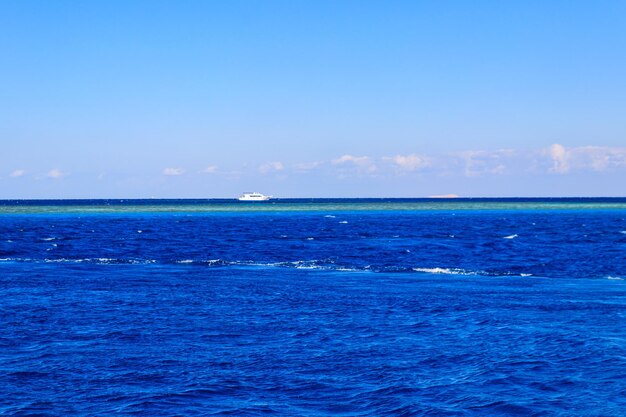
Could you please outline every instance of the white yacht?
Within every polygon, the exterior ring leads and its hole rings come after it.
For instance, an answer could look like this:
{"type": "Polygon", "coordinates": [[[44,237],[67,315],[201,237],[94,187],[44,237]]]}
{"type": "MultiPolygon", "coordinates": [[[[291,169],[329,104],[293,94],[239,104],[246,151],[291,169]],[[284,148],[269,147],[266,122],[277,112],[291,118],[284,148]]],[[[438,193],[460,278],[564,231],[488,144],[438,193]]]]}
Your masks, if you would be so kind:
{"type": "Polygon", "coordinates": [[[240,201],[265,201],[269,200],[272,196],[267,196],[257,192],[245,192],[237,199],[240,201]]]}

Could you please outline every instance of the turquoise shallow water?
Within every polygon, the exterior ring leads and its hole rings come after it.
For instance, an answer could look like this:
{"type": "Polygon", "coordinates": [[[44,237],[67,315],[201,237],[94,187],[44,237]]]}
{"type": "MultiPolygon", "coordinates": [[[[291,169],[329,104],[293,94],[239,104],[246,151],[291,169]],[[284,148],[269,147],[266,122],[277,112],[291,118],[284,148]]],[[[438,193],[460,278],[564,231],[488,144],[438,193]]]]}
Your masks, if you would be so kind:
{"type": "Polygon", "coordinates": [[[573,198],[545,199],[511,198],[509,199],[276,199],[266,202],[241,202],[230,199],[160,200],[10,200],[0,201],[0,214],[85,213],[158,213],[179,212],[200,213],[223,212],[291,212],[314,211],[318,212],[329,211],[442,211],[493,210],[626,210],[626,198],[573,198]]]}
{"type": "Polygon", "coordinates": [[[626,209],[624,200],[574,200],[493,201],[375,200],[276,201],[262,205],[229,201],[139,201],[1,202],[0,213],[0,415],[232,415],[343,416],[418,415],[622,416],[626,389],[626,209]]]}

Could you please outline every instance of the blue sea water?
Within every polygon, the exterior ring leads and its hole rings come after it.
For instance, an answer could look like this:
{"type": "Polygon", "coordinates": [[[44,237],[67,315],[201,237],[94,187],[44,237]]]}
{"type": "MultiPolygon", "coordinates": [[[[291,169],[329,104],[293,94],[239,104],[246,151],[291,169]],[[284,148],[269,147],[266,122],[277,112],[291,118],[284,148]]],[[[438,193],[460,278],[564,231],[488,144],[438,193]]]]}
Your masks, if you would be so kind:
{"type": "Polygon", "coordinates": [[[235,203],[228,201],[0,201],[0,415],[118,415],[445,416],[501,415],[540,416],[622,416],[626,403],[626,199],[501,200],[281,200],[268,203],[235,203]]]}

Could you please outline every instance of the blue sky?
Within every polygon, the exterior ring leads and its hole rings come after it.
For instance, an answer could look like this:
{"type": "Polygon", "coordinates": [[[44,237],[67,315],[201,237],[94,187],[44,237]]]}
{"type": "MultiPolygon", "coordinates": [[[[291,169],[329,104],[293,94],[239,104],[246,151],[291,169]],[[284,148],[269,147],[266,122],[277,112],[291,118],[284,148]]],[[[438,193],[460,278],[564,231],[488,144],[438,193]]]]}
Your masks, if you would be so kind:
{"type": "Polygon", "coordinates": [[[626,153],[626,2],[620,1],[230,1],[7,1],[0,2],[0,198],[232,197],[248,189],[284,197],[416,197],[451,194],[470,196],[626,196],[626,153]]]}

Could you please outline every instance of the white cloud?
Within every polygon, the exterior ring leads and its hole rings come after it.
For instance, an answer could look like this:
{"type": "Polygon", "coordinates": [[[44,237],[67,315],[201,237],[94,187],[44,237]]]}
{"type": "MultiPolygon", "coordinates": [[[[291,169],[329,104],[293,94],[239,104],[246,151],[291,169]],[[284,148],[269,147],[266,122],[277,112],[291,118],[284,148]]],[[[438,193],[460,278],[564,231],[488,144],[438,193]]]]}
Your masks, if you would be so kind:
{"type": "Polygon", "coordinates": [[[565,173],[569,171],[569,166],[568,161],[569,157],[568,152],[565,147],[559,144],[554,144],[548,149],[548,153],[552,160],[553,165],[550,170],[551,172],[560,173],[565,173]]]}
{"type": "Polygon", "coordinates": [[[509,149],[502,149],[493,151],[465,151],[457,154],[461,161],[464,167],[464,175],[468,177],[474,177],[487,174],[503,174],[507,171],[508,165],[521,157],[516,151],[509,149]]]}
{"type": "Polygon", "coordinates": [[[333,160],[332,163],[336,165],[350,162],[356,164],[362,164],[368,162],[369,162],[370,158],[366,156],[355,156],[347,154],[346,154],[338,158],[333,160]]]}
{"type": "Polygon", "coordinates": [[[217,172],[218,167],[213,165],[209,165],[211,166],[208,166],[204,169],[200,171],[200,173],[213,174],[217,172]]]}
{"type": "Polygon", "coordinates": [[[549,171],[555,173],[564,174],[574,170],[582,170],[603,171],[626,166],[626,148],[595,146],[584,146],[567,148],[559,144],[554,144],[542,153],[550,158],[551,165],[549,171]]]}
{"type": "MultiPolygon", "coordinates": [[[[626,171],[626,147],[613,147],[593,146],[567,147],[560,144],[555,144],[545,148],[524,149],[469,150],[451,153],[429,154],[408,153],[376,158],[362,155],[344,154],[332,160],[295,163],[288,167],[296,173],[305,173],[315,170],[319,173],[335,175],[340,178],[346,178],[363,176],[370,177],[390,178],[419,172],[423,175],[450,177],[464,177],[472,178],[505,175],[540,175],[550,173],[565,174],[583,170],[600,172],[620,169],[626,171]]],[[[281,162],[270,162],[259,167],[259,172],[265,174],[287,169],[281,162]]]]}
{"type": "Polygon", "coordinates": [[[406,171],[413,171],[424,168],[430,166],[430,158],[426,156],[414,154],[408,155],[397,155],[393,157],[387,157],[383,159],[388,160],[393,162],[393,163],[398,169],[406,171]]]}
{"type": "Polygon", "coordinates": [[[47,173],[47,177],[51,179],[55,179],[56,180],[64,178],[64,177],[68,175],[56,168],[51,170],[47,173]]]}
{"type": "Polygon", "coordinates": [[[26,171],[22,169],[15,169],[10,175],[11,178],[18,178],[24,176],[26,173],[26,171]]]}
{"type": "Polygon", "coordinates": [[[370,157],[366,156],[356,156],[345,154],[339,158],[332,160],[332,165],[352,165],[356,167],[360,171],[371,173],[375,172],[377,169],[376,165],[373,162],[370,157]]]}
{"type": "Polygon", "coordinates": [[[571,151],[573,158],[576,164],[580,163],[585,167],[597,171],[602,171],[613,168],[626,166],[626,148],[603,147],[595,146],[586,146],[582,147],[574,148],[571,151]]]}
{"type": "Polygon", "coordinates": [[[463,167],[465,176],[472,177],[484,175],[506,174],[511,173],[518,174],[533,173],[537,174],[544,173],[566,174],[576,171],[584,170],[597,172],[622,168],[626,167],[626,148],[594,146],[566,147],[560,144],[554,144],[547,148],[529,151],[506,149],[491,151],[467,151],[456,154],[458,163],[463,167]]]}
{"type": "Polygon", "coordinates": [[[184,174],[184,170],[181,168],[168,167],[168,168],[163,169],[162,174],[166,176],[179,176],[184,174]]]}
{"type": "Polygon", "coordinates": [[[284,164],[278,161],[272,161],[274,162],[269,162],[260,166],[259,167],[258,169],[261,174],[266,174],[272,172],[282,171],[284,168],[284,164]]]}

